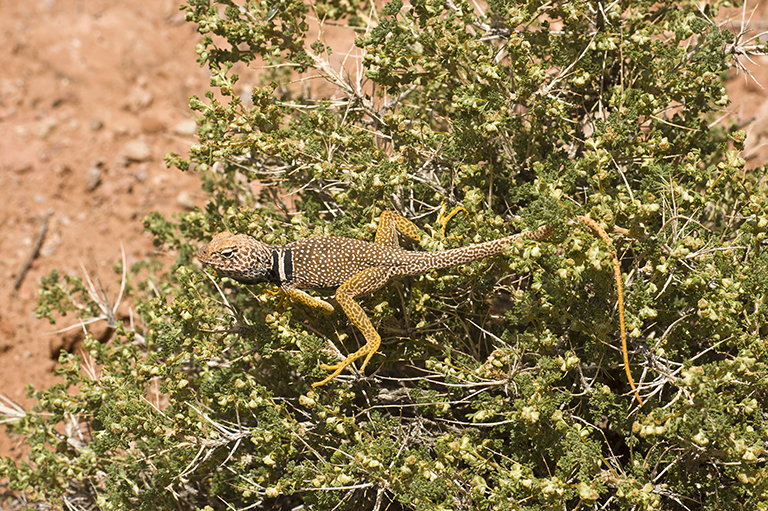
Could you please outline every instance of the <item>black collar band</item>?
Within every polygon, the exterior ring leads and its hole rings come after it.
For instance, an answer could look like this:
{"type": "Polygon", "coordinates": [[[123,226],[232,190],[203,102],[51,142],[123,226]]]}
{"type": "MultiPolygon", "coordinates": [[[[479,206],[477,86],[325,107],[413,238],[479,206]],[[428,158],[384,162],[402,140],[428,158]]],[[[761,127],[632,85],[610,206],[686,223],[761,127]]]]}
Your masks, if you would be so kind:
{"type": "Polygon", "coordinates": [[[268,277],[268,281],[273,283],[279,286],[291,282],[293,279],[293,256],[291,248],[281,248],[272,250],[272,265],[268,277]]]}
{"type": "Polygon", "coordinates": [[[293,279],[293,256],[291,248],[285,248],[283,251],[283,275],[285,282],[291,282],[293,279]]]}

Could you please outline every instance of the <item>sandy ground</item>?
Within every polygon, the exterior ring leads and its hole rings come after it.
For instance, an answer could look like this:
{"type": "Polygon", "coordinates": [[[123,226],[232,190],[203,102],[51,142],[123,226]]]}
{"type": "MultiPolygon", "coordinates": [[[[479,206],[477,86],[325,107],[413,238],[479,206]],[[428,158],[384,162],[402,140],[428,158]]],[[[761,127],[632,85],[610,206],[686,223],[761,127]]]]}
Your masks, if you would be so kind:
{"type": "MultiPolygon", "coordinates": [[[[51,334],[55,329],[76,323],[71,314],[55,326],[34,316],[40,279],[54,268],[71,275],[82,275],[81,265],[102,279],[113,298],[120,291],[111,268],[121,258],[121,243],[125,248],[128,264],[136,263],[153,250],[151,237],[143,232],[142,218],[154,209],[166,215],[204,203],[197,175],[166,168],[162,157],[170,150],[184,155],[196,132],[188,105],[188,96],[202,95],[208,86],[208,72],[197,65],[194,47],[199,38],[194,26],[184,22],[176,0],[122,2],[109,0],[20,2],[0,0],[0,113],[0,331],[0,392],[25,404],[26,385],[47,386],[56,381],[53,372],[60,348],[74,345],[82,333],[51,334]],[[47,231],[38,255],[17,290],[14,284],[47,217],[47,231]]],[[[0,435],[0,454],[14,449],[8,438],[0,435]]]]}
{"type": "MultiPolygon", "coordinates": [[[[54,268],[68,274],[82,275],[81,265],[107,283],[112,297],[119,291],[111,268],[120,258],[122,243],[130,265],[146,257],[153,249],[150,236],[143,232],[141,219],[153,209],[166,215],[205,204],[196,175],[166,168],[162,156],[171,151],[184,154],[195,138],[187,97],[202,94],[208,87],[207,70],[198,67],[194,47],[200,38],[193,25],[184,22],[176,0],[0,1],[0,161],[0,392],[27,405],[26,385],[42,388],[57,381],[53,373],[60,348],[76,349],[79,333],[51,334],[55,329],[74,324],[71,314],[55,327],[34,316],[40,279],[54,268]],[[43,244],[18,289],[14,284],[47,217],[47,229],[43,244]]],[[[729,114],[744,125],[750,136],[745,154],[750,167],[762,166],[768,159],[768,91],[753,81],[735,73],[729,85],[733,102],[729,114]]],[[[768,29],[768,4],[752,17],[752,34],[768,29]]],[[[754,59],[761,67],[750,66],[758,82],[768,87],[768,59],[754,59]]],[[[0,435],[0,454],[18,456],[20,451],[12,439],[0,435]]],[[[732,30],[739,31],[741,14],[736,10],[732,30]]],[[[171,262],[172,255],[159,254],[171,262]]]]}

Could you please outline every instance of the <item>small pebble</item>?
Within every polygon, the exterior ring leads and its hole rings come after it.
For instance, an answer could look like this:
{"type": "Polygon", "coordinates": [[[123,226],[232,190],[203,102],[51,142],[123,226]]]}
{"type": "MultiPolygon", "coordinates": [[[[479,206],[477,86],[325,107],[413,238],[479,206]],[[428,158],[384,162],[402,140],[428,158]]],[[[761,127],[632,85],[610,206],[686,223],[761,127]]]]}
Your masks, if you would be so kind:
{"type": "Polygon", "coordinates": [[[174,133],[181,136],[188,136],[195,135],[197,131],[197,125],[195,119],[187,119],[176,124],[173,129],[174,133]]]}
{"type": "Polygon", "coordinates": [[[128,162],[140,162],[148,160],[152,157],[152,149],[146,141],[139,139],[127,142],[123,147],[120,155],[128,162]]]}
{"type": "Polygon", "coordinates": [[[193,194],[189,191],[183,190],[177,196],[177,204],[181,207],[187,210],[193,210],[195,207],[195,202],[193,194]]]}
{"type": "Polygon", "coordinates": [[[140,85],[133,88],[129,93],[125,101],[125,107],[129,112],[138,113],[144,110],[150,106],[154,99],[152,94],[140,85]]]}
{"type": "Polygon", "coordinates": [[[96,163],[89,168],[86,175],[86,186],[88,191],[92,191],[96,188],[101,184],[102,178],[102,172],[98,163],[96,163]]]}

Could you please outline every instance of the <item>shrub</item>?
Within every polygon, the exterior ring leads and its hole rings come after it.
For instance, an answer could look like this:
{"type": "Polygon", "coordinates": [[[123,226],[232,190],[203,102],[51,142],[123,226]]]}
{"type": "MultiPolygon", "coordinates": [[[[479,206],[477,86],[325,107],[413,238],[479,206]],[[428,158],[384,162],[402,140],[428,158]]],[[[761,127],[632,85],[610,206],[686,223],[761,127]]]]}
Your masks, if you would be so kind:
{"type": "MultiPolygon", "coordinates": [[[[133,269],[126,287],[140,322],[111,321],[116,330],[110,343],[87,342],[84,356],[61,354],[62,385],[32,392],[39,405],[16,415],[11,430],[25,435],[31,451],[28,464],[4,460],[1,470],[13,487],[50,502],[90,500],[102,509],[337,509],[580,509],[673,510],[766,509],[766,390],[767,198],[761,171],[747,171],[739,154],[746,134],[714,123],[730,102],[721,79],[745,41],[712,22],[723,1],[699,9],[699,2],[490,2],[485,6],[461,0],[394,0],[382,7],[366,2],[267,0],[239,6],[229,1],[189,0],[185,16],[204,36],[197,53],[211,71],[212,91],[189,102],[198,116],[199,140],[186,158],[169,154],[169,164],[199,173],[210,199],[205,209],[179,215],[172,222],[154,213],[144,222],[159,243],[179,253],[169,272],[147,263],[133,269]],[[194,261],[195,249],[220,230],[243,232],[275,245],[322,233],[371,240],[381,211],[396,210],[427,229],[417,250],[436,250],[484,241],[549,223],[557,230],[550,242],[516,244],[503,256],[392,283],[361,302],[384,340],[364,380],[346,373],[324,387],[309,387],[326,375],[319,363],[331,361],[329,342],[347,354],[365,342],[341,312],[325,318],[304,307],[201,271],[194,261]],[[606,227],[617,249],[623,272],[632,374],[645,403],[639,407],[623,374],[610,248],[573,218],[585,214],[606,227]],[[356,37],[350,55],[335,55],[326,37],[329,31],[356,37]],[[436,219],[442,205],[465,207],[442,234],[436,219]],[[261,83],[241,88],[237,72],[261,83]]],[[[50,317],[77,307],[82,318],[103,316],[106,302],[77,279],[63,280],[55,273],[43,282],[38,313],[50,317]]]]}

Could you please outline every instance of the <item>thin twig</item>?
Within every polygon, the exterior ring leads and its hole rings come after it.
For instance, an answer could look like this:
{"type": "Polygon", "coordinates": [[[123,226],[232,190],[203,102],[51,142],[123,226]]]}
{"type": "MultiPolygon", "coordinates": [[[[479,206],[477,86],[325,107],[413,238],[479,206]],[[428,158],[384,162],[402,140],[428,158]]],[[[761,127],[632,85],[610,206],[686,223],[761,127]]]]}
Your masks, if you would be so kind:
{"type": "Polygon", "coordinates": [[[28,256],[21,268],[16,278],[13,289],[18,290],[30,268],[32,263],[39,253],[41,247],[47,231],[48,223],[49,219],[53,212],[52,210],[48,210],[44,217],[39,231],[28,256]]]}

